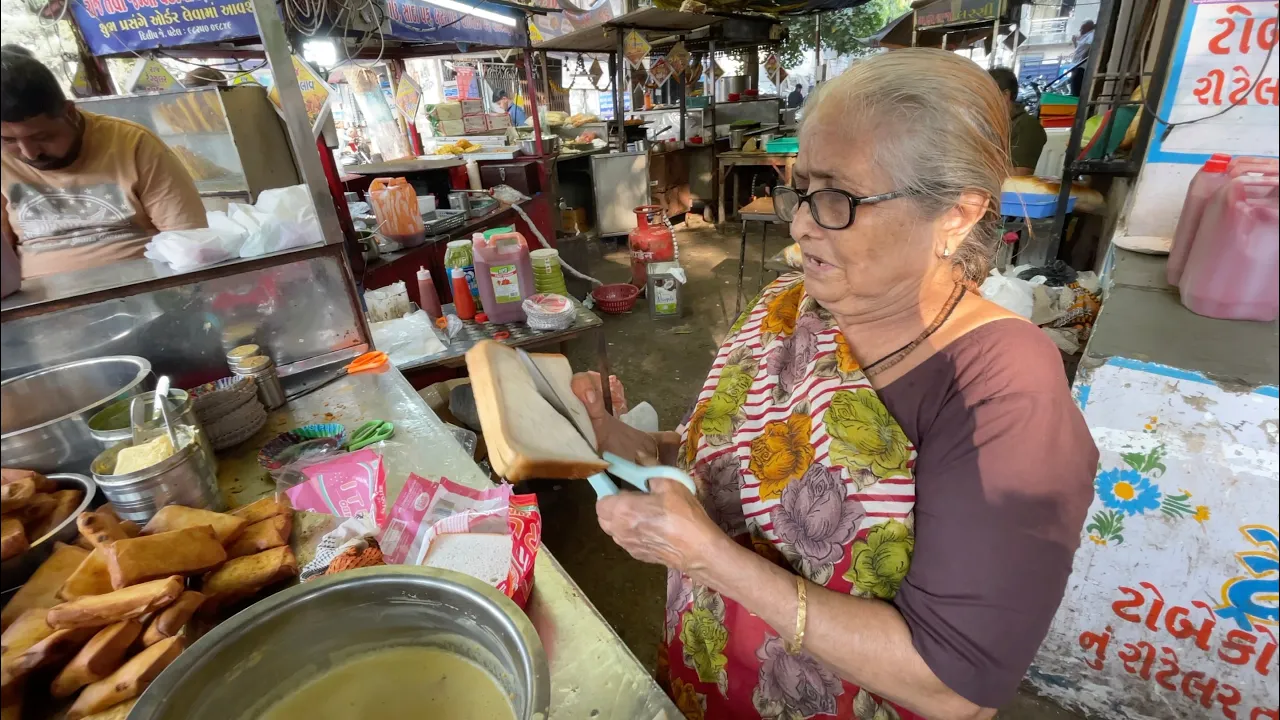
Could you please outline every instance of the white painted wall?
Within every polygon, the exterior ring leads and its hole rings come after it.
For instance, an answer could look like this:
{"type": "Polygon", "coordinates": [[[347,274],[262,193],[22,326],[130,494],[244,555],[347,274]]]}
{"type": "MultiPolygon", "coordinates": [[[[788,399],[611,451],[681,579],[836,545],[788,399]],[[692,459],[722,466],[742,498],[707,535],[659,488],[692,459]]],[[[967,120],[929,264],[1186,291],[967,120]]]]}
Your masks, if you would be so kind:
{"type": "Polygon", "coordinates": [[[1276,638],[1280,566],[1276,537],[1280,507],[1277,493],[1280,404],[1274,387],[1255,390],[1225,388],[1192,373],[1142,362],[1114,359],[1093,370],[1083,369],[1074,388],[1101,454],[1094,502],[1064,600],[1029,675],[1042,694],[1091,716],[1131,720],[1276,719],[1280,696],[1276,638]]]}

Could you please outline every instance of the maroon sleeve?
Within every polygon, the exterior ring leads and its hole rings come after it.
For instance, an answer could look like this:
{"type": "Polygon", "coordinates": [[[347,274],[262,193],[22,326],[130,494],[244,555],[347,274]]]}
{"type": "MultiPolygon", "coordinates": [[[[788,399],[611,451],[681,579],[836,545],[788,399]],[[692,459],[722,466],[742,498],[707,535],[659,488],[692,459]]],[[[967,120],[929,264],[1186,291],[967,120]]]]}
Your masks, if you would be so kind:
{"type": "Polygon", "coordinates": [[[910,628],[914,647],[938,678],[952,690],[981,707],[997,708],[1010,701],[1046,634],[1063,595],[1092,493],[1098,453],[1082,416],[1071,397],[1056,348],[1034,325],[1008,323],[1002,331],[982,334],[996,343],[963,350],[949,359],[951,382],[931,421],[921,428],[916,469],[915,543],[912,564],[894,602],[910,628]]]}

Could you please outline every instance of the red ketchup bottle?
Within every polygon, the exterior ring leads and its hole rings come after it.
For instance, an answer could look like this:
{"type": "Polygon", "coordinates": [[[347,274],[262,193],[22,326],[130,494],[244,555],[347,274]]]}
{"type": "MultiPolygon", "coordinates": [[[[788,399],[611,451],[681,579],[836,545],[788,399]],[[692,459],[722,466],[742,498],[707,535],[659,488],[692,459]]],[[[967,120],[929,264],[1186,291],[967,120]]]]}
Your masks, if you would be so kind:
{"type": "Polygon", "coordinates": [[[451,282],[455,311],[460,320],[472,320],[476,312],[475,301],[471,295],[469,286],[462,268],[452,268],[451,273],[451,282]]]}
{"type": "Polygon", "coordinates": [[[420,267],[417,276],[420,306],[433,320],[442,317],[442,307],[433,281],[429,272],[424,267],[420,267]]]}

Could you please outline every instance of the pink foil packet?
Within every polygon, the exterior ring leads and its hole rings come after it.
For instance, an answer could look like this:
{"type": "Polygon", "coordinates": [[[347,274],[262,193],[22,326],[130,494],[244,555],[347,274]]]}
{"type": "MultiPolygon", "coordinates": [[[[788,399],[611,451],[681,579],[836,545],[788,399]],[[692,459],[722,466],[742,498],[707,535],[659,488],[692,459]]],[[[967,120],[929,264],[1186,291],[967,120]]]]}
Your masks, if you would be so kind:
{"type": "Polygon", "coordinates": [[[480,491],[442,478],[439,483],[411,474],[393,506],[379,541],[386,562],[390,564],[426,565],[433,541],[442,535],[472,533],[490,535],[502,534],[511,539],[510,561],[505,577],[494,586],[524,608],[532,591],[534,564],[541,537],[541,520],[535,494],[515,495],[507,484],[480,491]]]}
{"type": "Polygon", "coordinates": [[[370,513],[379,527],[384,527],[388,519],[385,480],[385,467],[382,457],[374,451],[366,448],[295,469],[306,477],[306,481],[283,490],[295,509],[327,514],[350,519],[361,512],[370,513]]]}

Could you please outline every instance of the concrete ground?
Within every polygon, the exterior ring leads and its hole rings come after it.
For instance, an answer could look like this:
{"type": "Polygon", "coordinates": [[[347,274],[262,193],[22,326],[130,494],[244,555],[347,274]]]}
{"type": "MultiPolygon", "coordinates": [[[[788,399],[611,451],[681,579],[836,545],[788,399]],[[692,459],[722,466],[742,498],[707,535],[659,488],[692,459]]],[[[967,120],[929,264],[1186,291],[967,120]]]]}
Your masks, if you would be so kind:
{"type": "MultiPolygon", "coordinates": [[[[643,297],[631,314],[604,317],[611,371],[624,383],[628,400],[633,405],[646,400],[656,408],[663,429],[675,428],[691,405],[720,344],[733,321],[740,235],[736,225],[729,225],[723,233],[699,221],[696,227],[677,225],[680,262],[690,277],[683,298],[685,313],[681,319],[650,320],[643,297]]],[[[651,671],[655,665],[664,614],[665,569],[633,560],[600,530],[594,515],[594,493],[586,482],[569,482],[537,487],[544,523],[544,541],[640,661],[651,671]]],[[[604,282],[625,282],[630,274],[625,244],[590,243],[590,273],[604,282]]],[[[1079,720],[1076,716],[1025,692],[999,715],[1007,720],[1079,720]]],[[[762,283],[760,228],[751,223],[744,282],[745,305],[762,283]]],[[[595,338],[587,338],[570,344],[570,360],[576,369],[596,369],[595,338]]],[[[769,233],[765,250],[775,255],[790,241],[780,225],[769,233]]],[[[774,273],[764,272],[765,280],[771,280],[774,273]]]]}

